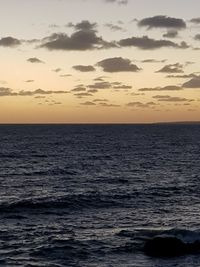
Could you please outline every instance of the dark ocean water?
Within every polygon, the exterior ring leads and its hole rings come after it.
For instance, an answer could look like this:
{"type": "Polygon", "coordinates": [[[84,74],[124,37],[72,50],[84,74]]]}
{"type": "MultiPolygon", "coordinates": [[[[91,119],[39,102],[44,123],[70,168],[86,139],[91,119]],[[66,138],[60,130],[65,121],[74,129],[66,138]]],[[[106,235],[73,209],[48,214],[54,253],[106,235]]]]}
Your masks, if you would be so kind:
{"type": "Polygon", "coordinates": [[[73,266],[82,267],[161,267],[166,266],[187,267],[200,266],[200,254],[169,258],[157,258],[144,255],[143,249],[145,241],[156,235],[167,235],[174,236],[186,242],[193,242],[200,239],[200,125],[48,125],[21,126],[11,125],[0,126],[0,266],[20,266],[69,267],[73,266]]]}

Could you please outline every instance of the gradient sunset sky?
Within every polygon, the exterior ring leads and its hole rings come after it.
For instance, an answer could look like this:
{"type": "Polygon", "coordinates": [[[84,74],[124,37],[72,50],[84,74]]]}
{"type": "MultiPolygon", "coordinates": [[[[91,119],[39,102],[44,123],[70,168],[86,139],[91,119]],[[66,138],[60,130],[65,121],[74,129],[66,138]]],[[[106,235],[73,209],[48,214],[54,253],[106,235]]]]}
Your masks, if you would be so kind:
{"type": "Polygon", "coordinates": [[[136,123],[178,121],[200,121],[200,1],[195,0],[35,0],[7,0],[1,2],[0,19],[1,23],[0,42],[0,53],[1,57],[0,72],[0,123],[136,123]]]}

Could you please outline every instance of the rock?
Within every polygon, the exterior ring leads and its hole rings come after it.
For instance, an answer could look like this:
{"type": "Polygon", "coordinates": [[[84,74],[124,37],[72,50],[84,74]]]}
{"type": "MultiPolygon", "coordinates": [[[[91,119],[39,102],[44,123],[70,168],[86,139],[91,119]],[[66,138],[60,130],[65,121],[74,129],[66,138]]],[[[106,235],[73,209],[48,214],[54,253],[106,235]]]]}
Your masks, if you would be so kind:
{"type": "Polygon", "coordinates": [[[161,237],[157,236],[149,240],[145,243],[144,250],[145,254],[156,257],[170,257],[179,256],[187,254],[193,254],[200,253],[200,242],[198,241],[193,242],[195,243],[185,243],[181,240],[175,237],[161,237]]]}

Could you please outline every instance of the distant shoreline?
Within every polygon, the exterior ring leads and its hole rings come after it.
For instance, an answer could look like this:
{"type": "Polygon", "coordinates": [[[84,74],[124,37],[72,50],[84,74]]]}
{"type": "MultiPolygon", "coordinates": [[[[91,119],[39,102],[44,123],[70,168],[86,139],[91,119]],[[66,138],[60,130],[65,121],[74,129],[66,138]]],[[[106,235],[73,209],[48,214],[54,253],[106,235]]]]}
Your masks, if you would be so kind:
{"type": "Polygon", "coordinates": [[[77,126],[82,125],[88,126],[91,125],[95,125],[99,126],[104,125],[196,125],[200,124],[200,121],[179,121],[175,122],[153,122],[129,123],[0,123],[0,126],[41,126],[52,126],[50,125],[54,126],[71,125],[77,126]]]}

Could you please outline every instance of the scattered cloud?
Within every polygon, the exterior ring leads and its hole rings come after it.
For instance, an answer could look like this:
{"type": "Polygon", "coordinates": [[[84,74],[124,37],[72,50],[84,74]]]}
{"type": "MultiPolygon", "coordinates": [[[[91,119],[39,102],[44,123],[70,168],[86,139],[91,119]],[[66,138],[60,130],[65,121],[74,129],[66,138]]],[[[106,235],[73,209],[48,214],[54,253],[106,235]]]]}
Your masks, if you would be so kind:
{"type": "Polygon", "coordinates": [[[200,34],[196,34],[194,38],[195,40],[200,41],[200,34]]]}
{"type": "Polygon", "coordinates": [[[105,2],[110,3],[116,3],[120,5],[127,5],[129,1],[130,0],[104,0],[105,2]]]}
{"type": "Polygon", "coordinates": [[[59,68],[55,68],[57,69],[53,69],[52,71],[57,73],[61,71],[63,69],[59,68]]]}
{"type": "Polygon", "coordinates": [[[160,69],[161,70],[155,71],[158,73],[183,73],[183,65],[179,63],[175,63],[177,64],[171,64],[167,65],[160,69]]]}
{"type": "Polygon", "coordinates": [[[93,89],[108,89],[112,87],[112,84],[108,82],[104,81],[102,82],[96,82],[93,84],[87,86],[88,88],[93,89]]]}
{"type": "Polygon", "coordinates": [[[85,66],[87,65],[76,65],[72,67],[74,68],[74,69],[81,72],[90,72],[95,71],[95,68],[93,66],[89,65],[85,66]]]}
{"type": "Polygon", "coordinates": [[[9,47],[15,47],[21,45],[21,41],[15,38],[8,36],[10,37],[5,37],[0,39],[0,46],[9,47]]]}
{"type": "Polygon", "coordinates": [[[122,27],[118,25],[111,23],[107,23],[106,22],[105,27],[109,28],[111,31],[124,31],[126,30],[122,27]]]}
{"type": "Polygon", "coordinates": [[[78,93],[74,94],[76,97],[81,98],[85,97],[92,96],[92,94],[87,92],[81,92],[83,93],[78,93]]]}
{"type": "Polygon", "coordinates": [[[184,85],[181,85],[185,88],[195,88],[200,89],[200,76],[193,78],[190,80],[182,84],[184,85]]]}
{"type": "Polygon", "coordinates": [[[159,100],[157,101],[168,102],[190,102],[194,100],[184,98],[182,97],[177,97],[166,95],[155,95],[157,96],[153,96],[153,98],[159,100]]]}
{"type": "Polygon", "coordinates": [[[78,31],[76,31],[70,36],[64,33],[55,33],[47,37],[43,38],[42,43],[39,47],[48,49],[49,50],[56,50],[77,51],[83,51],[97,49],[105,49],[109,48],[116,47],[116,44],[113,42],[107,42],[101,37],[97,36],[96,30],[93,29],[96,24],[92,24],[88,21],[82,21],[82,22],[72,26],[78,31]]]}
{"type": "Polygon", "coordinates": [[[22,90],[18,92],[14,92],[11,88],[0,87],[0,96],[27,96],[42,95],[59,94],[65,94],[70,92],[64,91],[46,91],[42,89],[37,89],[33,91],[28,91],[22,90]]]}
{"type": "Polygon", "coordinates": [[[115,57],[113,58],[108,58],[101,61],[96,64],[101,67],[102,67],[104,72],[108,72],[112,73],[117,72],[137,72],[141,70],[141,69],[136,66],[136,65],[131,63],[131,60],[125,58],[119,57],[115,57]]]}
{"type": "Polygon", "coordinates": [[[167,33],[163,34],[163,37],[168,38],[176,38],[178,35],[178,31],[174,30],[171,30],[167,31],[167,33]]]}
{"type": "Polygon", "coordinates": [[[43,61],[35,57],[27,59],[28,62],[33,63],[45,63],[43,61]]]}
{"type": "Polygon", "coordinates": [[[132,47],[130,46],[136,47],[140,49],[147,50],[152,50],[161,48],[165,47],[169,47],[176,48],[185,49],[189,47],[186,43],[187,42],[181,42],[181,44],[178,44],[168,40],[160,40],[152,39],[147,36],[142,36],[144,37],[135,37],[123,39],[118,42],[118,44],[122,47],[132,47]]]}
{"type": "Polygon", "coordinates": [[[35,81],[30,79],[25,81],[27,83],[31,83],[35,81]]]}
{"type": "Polygon", "coordinates": [[[141,63],[162,63],[166,62],[166,59],[162,60],[150,59],[144,59],[146,60],[142,60],[141,63]]]}
{"type": "Polygon", "coordinates": [[[180,29],[184,29],[186,28],[186,24],[184,20],[178,18],[174,18],[165,16],[160,15],[162,16],[157,16],[145,18],[143,19],[138,22],[138,26],[143,27],[147,27],[148,29],[157,28],[169,28],[180,29]]]}
{"type": "Polygon", "coordinates": [[[87,20],[85,20],[81,21],[82,22],[76,24],[70,23],[69,23],[65,26],[69,27],[73,27],[75,30],[79,30],[88,31],[95,30],[98,25],[96,24],[98,23],[92,23],[87,20]]]}
{"type": "Polygon", "coordinates": [[[200,17],[196,18],[194,18],[189,21],[195,24],[200,24],[200,17]]]}
{"type": "Polygon", "coordinates": [[[152,108],[157,105],[153,102],[151,102],[143,103],[138,101],[136,102],[130,102],[126,104],[127,107],[138,108],[152,108]]]}
{"type": "Polygon", "coordinates": [[[81,105],[90,106],[92,106],[97,105],[95,103],[90,101],[86,101],[86,102],[81,103],[81,105]]]}
{"type": "Polygon", "coordinates": [[[169,86],[160,87],[148,88],[141,88],[137,90],[143,92],[152,91],[177,91],[182,90],[182,87],[177,86],[173,85],[169,85],[169,86]]]}

